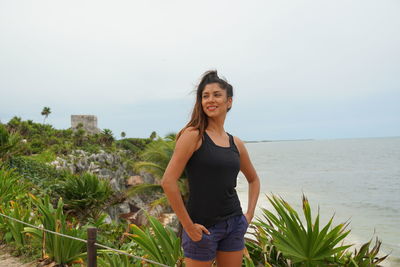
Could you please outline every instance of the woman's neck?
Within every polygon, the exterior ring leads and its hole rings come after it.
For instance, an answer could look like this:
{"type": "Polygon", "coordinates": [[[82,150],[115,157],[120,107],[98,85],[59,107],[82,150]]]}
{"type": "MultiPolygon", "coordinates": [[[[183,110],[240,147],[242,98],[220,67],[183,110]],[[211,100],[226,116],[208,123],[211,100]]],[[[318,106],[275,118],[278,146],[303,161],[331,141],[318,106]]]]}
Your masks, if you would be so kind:
{"type": "Polygon", "coordinates": [[[214,133],[218,135],[223,135],[225,134],[224,125],[224,119],[210,119],[209,117],[208,121],[208,125],[206,129],[208,131],[214,133]]]}

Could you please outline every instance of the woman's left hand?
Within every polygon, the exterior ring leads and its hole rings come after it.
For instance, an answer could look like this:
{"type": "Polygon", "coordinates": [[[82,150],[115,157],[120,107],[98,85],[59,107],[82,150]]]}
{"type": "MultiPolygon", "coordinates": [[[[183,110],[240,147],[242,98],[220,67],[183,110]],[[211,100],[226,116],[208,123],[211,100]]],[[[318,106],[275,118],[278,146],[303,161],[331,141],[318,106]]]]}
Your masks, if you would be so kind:
{"type": "Polygon", "coordinates": [[[249,225],[251,221],[253,217],[254,216],[248,213],[245,213],[244,216],[245,216],[248,223],[249,225]]]}

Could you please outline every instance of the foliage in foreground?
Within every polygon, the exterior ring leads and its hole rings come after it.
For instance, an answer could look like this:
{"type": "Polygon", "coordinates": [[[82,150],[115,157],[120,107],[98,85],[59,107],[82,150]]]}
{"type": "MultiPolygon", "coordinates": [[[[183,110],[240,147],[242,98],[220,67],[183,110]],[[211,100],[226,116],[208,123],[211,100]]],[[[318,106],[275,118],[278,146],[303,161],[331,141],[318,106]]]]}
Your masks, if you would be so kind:
{"type": "Polygon", "coordinates": [[[96,175],[89,173],[85,173],[81,175],[68,175],[65,181],[60,182],[60,184],[57,189],[58,193],[62,197],[65,204],[65,208],[74,215],[77,216],[82,223],[88,219],[91,218],[95,220],[98,219],[106,205],[113,192],[109,183],[108,180],[98,178],[96,175]]]}
{"type": "MultiPolygon", "coordinates": [[[[31,195],[32,201],[36,207],[39,214],[39,218],[44,228],[55,232],[83,239],[86,239],[86,230],[80,228],[78,224],[74,224],[68,221],[67,222],[67,217],[63,212],[63,203],[61,199],[59,200],[56,208],[53,207],[48,196],[46,196],[43,200],[31,195]]],[[[82,253],[85,247],[85,243],[80,241],[64,237],[49,233],[46,233],[44,238],[45,246],[45,250],[50,260],[54,260],[58,264],[66,264],[70,263],[78,257],[80,253],[82,253]]],[[[35,239],[40,242],[43,240],[43,231],[30,227],[25,227],[24,232],[32,234],[35,239]]]]}
{"type": "Polygon", "coordinates": [[[4,167],[0,167],[0,207],[3,205],[7,205],[12,200],[16,200],[24,196],[24,195],[27,190],[27,185],[21,181],[21,177],[15,170],[7,168],[3,166],[4,167]]]}
{"type": "Polygon", "coordinates": [[[131,234],[126,234],[133,240],[145,251],[147,258],[170,266],[182,266],[183,262],[183,252],[181,246],[181,240],[169,226],[164,227],[156,218],[147,214],[147,216],[150,226],[143,230],[133,223],[131,226],[131,234]]]}
{"type": "Polygon", "coordinates": [[[339,252],[346,250],[351,245],[341,246],[337,246],[341,240],[342,240],[349,234],[350,230],[345,230],[347,225],[343,224],[339,224],[330,230],[332,224],[333,216],[323,228],[319,226],[319,213],[313,223],[311,216],[311,209],[308,201],[303,194],[303,211],[307,224],[304,226],[297,212],[286,202],[281,198],[277,198],[276,196],[268,197],[268,199],[280,216],[277,217],[272,213],[265,209],[263,210],[268,216],[267,220],[269,223],[266,228],[269,234],[272,238],[275,246],[280,251],[294,263],[303,263],[307,266],[325,265],[329,262],[332,262],[333,255],[339,252]]]}
{"type": "Polygon", "coordinates": [[[141,262],[139,261],[133,262],[131,257],[129,257],[125,255],[117,254],[113,251],[107,250],[99,250],[97,255],[101,256],[97,258],[98,260],[98,266],[103,267],[141,267],[143,266],[141,262]]]}
{"type": "MultiPolygon", "coordinates": [[[[27,236],[23,233],[25,224],[24,226],[22,223],[15,221],[7,219],[9,218],[0,217],[0,228],[5,234],[4,238],[7,243],[13,243],[18,251],[19,250],[28,245],[27,236]]],[[[30,205],[26,206],[25,208],[18,203],[14,201],[10,201],[9,206],[0,207],[0,212],[9,216],[17,219],[27,223],[34,224],[34,220],[30,213],[30,205]]]]}
{"type": "Polygon", "coordinates": [[[13,156],[19,153],[21,149],[22,145],[21,141],[22,139],[20,135],[16,133],[9,133],[9,132],[4,125],[0,124],[0,165],[2,165],[2,163],[6,161],[13,156]]]}
{"type": "Polygon", "coordinates": [[[361,267],[382,266],[378,264],[382,262],[389,256],[387,255],[381,257],[377,257],[380,249],[381,243],[376,237],[375,241],[375,245],[370,250],[371,240],[362,245],[359,250],[355,249],[354,253],[348,252],[342,255],[337,255],[340,257],[341,261],[345,267],[361,267]]]}
{"type": "Polygon", "coordinates": [[[359,252],[352,253],[347,250],[352,245],[339,245],[339,243],[349,234],[350,230],[346,230],[347,224],[340,224],[336,226],[332,226],[333,216],[324,227],[320,227],[319,222],[319,213],[313,222],[310,206],[307,199],[303,194],[302,205],[306,224],[304,225],[296,211],[285,201],[281,198],[274,195],[271,197],[266,196],[276,211],[277,215],[266,209],[262,209],[263,213],[263,218],[258,218],[257,221],[253,222],[251,227],[255,230],[252,234],[256,239],[247,239],[246,246],[254,265],[261,264],[267,266],[349,266],[379,266],[378,263],[382,262],[387,256],[380,258],[377,257],[379,250],[380,243],[377,243],[372,250],[369,250],[370,241],[363,245],[359,252]]]}
{"type": "Polygon", "coordinates": [[[19,174],[24,180],[31,183],[36,186],[32,190],[32,194],[33,193],[37,195],[49,195],[53,198],[57,198],[56,191],[57,184],[61,181],[64,181],[69,174],[71,173],[67,170],[57,170],[54,166],[50,166],[42,162],[37,161],[29,157],[24,157],[20,156],[18,157],[14,157],[8,160],[7,167],[11,169],[15,169],[15,172],[19,174]]]}
{"type": "MultiPolygon", "coordinates": [[[[317,231],[318,220],[316,218],[310,228],[301,225],[292,208],[282,199],[274,196],[268,199],[276,202],[274,208],[280,210],[276,216],[267,210],[263,210],[264,218],[251,223],[251,227],[255,230],[252,234],[256,239],[246,239],[246,245],[245,256],[243,260],[243,266],[294,266],[333,266],[356,267],[379,266],[388,256],[378,257],[381,242],[377,240],[374,247],[370,248],[371,241],[366,243],[353,253],[343,248],[348,246],[339,246],[331,248],[332,244],[348,232],[342,224],[325,231],[326,226],[317,231]],[[317,252],[327,245],[326,258],[311,261],[307,259],[295,261],[290,253],[295,249],[297,258],[301,258],[298,254],[314,255],[319,253],[310,253],[311,250],[301,249],[294,247],[299,243],[304,244],[305,247],[314,248],[317,252]],[[298,234],[298,240],[293,240],[293,236],[298,234]],[[276,228],[276,222],[280,223],[280,228],[276,228]],[[311,228],[311,234],[307,231],[311,228]]],[[[121,249],[135,255],[139,255],[170,266],[181,266],[183,262],[183,252],[181,246],[181,241],[168,226],[164,227],[157,219],[147,214],[150,225],[139,227],[135,225],[130,225],[130,233],[125,233],[124,237],[128,237],[133,241],[129,242],[123,241],[121,249]]],[[[29,207],[23,207],[14,202],[6,213],[15,218],[38,225],[37,220],[41,222],[44,228],[68,235],[85,239],[86,235],[86,228],[67,220],[67,215],[63,214],[63,202],[59,200],[57,208],[53,208],[47,196],[42,200],[32,196],[32,202],[36,208],[33,213],[35,217],[29,217],[29,207]]],[[[85,243],[47,233],[45,237],[45,250],[49,259],[61,264],[70,264],[84,254],[85,243]]],[[[141,266],[145,263],[118,255],[114,255],[111,251],[102,251],[99,255],[99,266],[141,266]]],[[[11,226],[6,222],[0,220],[0,231],[4,231],[4,225],[13,232],[7,241],[19,246],[27,247],[26,236],[22,232],[22,225],[15,223],[11,226]]],[[[32,235],[36,245],[42,244],[43,236],[42,231],[25,226],[24,232],[32,235]]],[[[121,233],[110,233],[100,230],[98,240],[117,239],[121,233]]],[[[104,228],[104,217],[98,221],[93,223],[99,230],[104,228]]],[[[308,212],[308,203],[303,197],[303,212],[308,212]]],[[[308,219],[312,219],[310,213],[308,219]]]]}
{"type": "MultiPolygon", "coordinates": [[[[163,192],[160,182],[163,175],[172,156],[175,146],[175,138],[173,133],[170,133],[165,139],[159,138],[152,143],[148,144],[140,156],[144,160],[135,163],[135,169],[139,171],[144,171],[152,174],[158,181],[154,184],[149,184],[145,183],[134,186],[128,189],[127,194],[129,196],[142,193],[153,194],[156,192],[163,192]]],[[[183,200],[186,202],[189,194],[188,184],[184,171],[178,182],[178,186],[182,195],[183,200]]],[[[167,206],[169,205],[166,195],[162,193],[162,196],[150,203],[151,208],[158,205],[167,206]]]]}

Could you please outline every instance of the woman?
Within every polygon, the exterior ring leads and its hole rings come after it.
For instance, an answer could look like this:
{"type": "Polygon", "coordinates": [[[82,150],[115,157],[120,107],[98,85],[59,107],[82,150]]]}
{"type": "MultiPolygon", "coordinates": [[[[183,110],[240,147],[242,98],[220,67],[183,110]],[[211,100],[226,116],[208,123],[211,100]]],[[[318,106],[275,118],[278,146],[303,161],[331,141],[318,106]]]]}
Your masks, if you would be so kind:
{"type": "Polygon", "coordinates": [[[197,89],[197,96],[191,119],[187,125],[178,133],[175,150],[165,172],[161,183],[170,204],[177,216],[183,227],[182,240],[186,266],[191,267],[211,266],[212,262],[216,259],[218,267],[230,267],[241,266],[244,246],[244,237],[248,226],[253,217],[259,193],[260,182],[243,142],[238,138],[231,135],[224,130],[224,124],[227,112],[232,108],[233,87],[223,79],[219,78],[216,71],[208,71],[203,76],[197,89]],[[238,196],[235,189],[237,177],[239,170],[244,174],[249,184],[249,192],[247,212],[243,214],[238,196]],[[177,181],[185,168],[189,184],[189,198],[186,209],[178,187],[177,181]]]}

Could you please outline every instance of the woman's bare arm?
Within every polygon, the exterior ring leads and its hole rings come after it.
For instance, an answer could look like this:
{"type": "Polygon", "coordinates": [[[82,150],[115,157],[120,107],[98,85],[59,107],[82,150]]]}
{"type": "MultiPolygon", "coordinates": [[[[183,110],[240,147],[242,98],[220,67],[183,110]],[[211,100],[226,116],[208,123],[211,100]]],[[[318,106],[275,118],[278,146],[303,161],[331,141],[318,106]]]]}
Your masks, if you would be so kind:
{"type": "Polygon", "coordinates": [[[251,161],[247,150],[243,142],[238,137],[234,137],[235,144],[236,144],[240,154],[240,170],[245,176],[249,184],[248,199],[248,206],[247,211],[245,215],[249,222],[251,221],[254,216],[254,214],[259,195],[260,189],[260,183],[259,178],[255,169],[251,161]]]}
{"type": "Polygon", "coordinates": [[[173,209],[182,225],[194,241],[201,239],[201,234],[202,230],[208,233],[208,231],[204,226],[197,224],[196,228],[189,215],[182,199],[177,182],[190,158],[199,145],[200,140],[199,135],[199,131],[190,127],[185,129],[178,140],[177,140],[174,152],[168,165],[161,181],[161,185],[165,193],[172,208],[173,209]]]}

